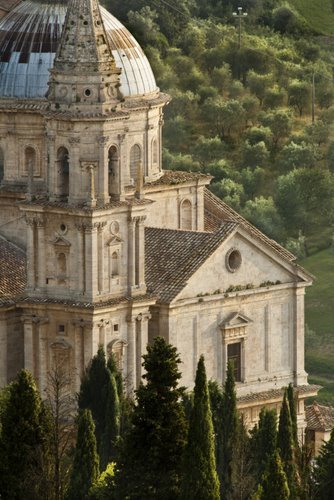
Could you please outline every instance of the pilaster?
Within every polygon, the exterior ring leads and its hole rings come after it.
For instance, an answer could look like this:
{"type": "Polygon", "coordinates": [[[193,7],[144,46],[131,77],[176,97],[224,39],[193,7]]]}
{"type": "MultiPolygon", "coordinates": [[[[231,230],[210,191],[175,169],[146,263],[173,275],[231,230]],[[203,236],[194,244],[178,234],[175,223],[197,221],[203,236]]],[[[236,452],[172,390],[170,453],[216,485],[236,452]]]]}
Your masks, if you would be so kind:
{"type": "Polygon", "coordinates": [[[148,321],[151,317],[151,313],[140,313],[136,318],[136,372],[137,386],[138,386],[145,371],[142,365],[142,355],[146,354],[148,341],[148,321]]]}
{"type": "Polygon", "coordinates": [[[26,217],[27,231],[27,286],[29,290],[34,290],[36,286],[36,279],[35,256],[35,223],[33,217],[26,217]]]}
{"type": "Polygon", "coordinates": [[[294,381],[295,385],[302,385],[307,383],[307,374],[304,368],[305,353],[304,342],[305,331],[304,316],[304,302],[305,288],[295,288],[295,306],[294,329],[294,340],[293,359],[294,381]]]}
{"type": "Polygon", "coordinates": [[[136,362],[136,321],[130,317],[127,321],[127,342],[128,346],[127,353],[127,391],[130,395],[134,389],[136,389],[137,385],[136,362]]]}
{"type": "Polygon", "coordinates": [[[44,221],[42,217],[36,218],[37,236],[37,266],[38,282],[38,286],[39,290],[44,290],[46,285],[46,270],[45,247],[45,228],[44,221]]]}

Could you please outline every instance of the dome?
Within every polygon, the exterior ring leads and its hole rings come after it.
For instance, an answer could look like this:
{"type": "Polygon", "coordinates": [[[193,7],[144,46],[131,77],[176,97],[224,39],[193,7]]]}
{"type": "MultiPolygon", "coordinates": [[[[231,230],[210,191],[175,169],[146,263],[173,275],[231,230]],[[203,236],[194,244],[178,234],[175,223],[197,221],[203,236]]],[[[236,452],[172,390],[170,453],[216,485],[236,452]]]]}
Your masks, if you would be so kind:
{"type": "MultiPolygon", "coordinates": [[[[67,9],[64,0],[54,3],[40,3],[36,1],[25,0],[18,5],[6,16],[0,22],[0,97],[33,98],[43,98],[47,92],[49,77],[49,69],[52,68],[57,48],[59,43],[67,9]]],[[[120,80],[120,90],[125,97],[141,96],[157,91],[155,79],[149,63],[139,44],[126,28],[113,16],[101,6],[101,13],[114,58],[117,66],[122,69],[120,80]]]]}

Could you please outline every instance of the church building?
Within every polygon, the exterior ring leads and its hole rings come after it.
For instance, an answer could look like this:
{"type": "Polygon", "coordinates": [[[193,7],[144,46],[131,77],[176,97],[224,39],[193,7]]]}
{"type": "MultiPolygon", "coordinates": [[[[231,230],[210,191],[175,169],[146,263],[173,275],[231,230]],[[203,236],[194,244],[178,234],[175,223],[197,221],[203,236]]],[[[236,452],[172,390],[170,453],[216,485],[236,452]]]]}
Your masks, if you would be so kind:
{"type": "Polygon", "coordinates": [[[295,262],[294,256],[262,233],[209,191],[211,177],[203,174],[169,171],[167,165],[162,168],[162,141],[163,109],[171,98],[158,89],[149,63],[138,43],[123,25],[94,0],[25,0],[16,2],[0,21],[0,386],[7,385],[23,366],[32,372],[42,392],[46,389],[48,374],[59,360],[73,373],[73,392],[78,390],[83,372],[100,345],[115,356],[129,392],[138,387],[143,370],[141,357],[154,337],[160,335],[177,347],[181,357],[182,384],[192,389],[199,356],[204,353],[208,377],[224,383],[228,361],[233,359],[239,408],[249,426],[256,422],[263,405],[279,410],[282,399],[282,388],[292,382],[298,397],[298,420],[300,431],[305,427],[304,399],[316,394],[318,386],[308,385],[304,365],[304,289],[312,283],[312,277],[295,262]]]}

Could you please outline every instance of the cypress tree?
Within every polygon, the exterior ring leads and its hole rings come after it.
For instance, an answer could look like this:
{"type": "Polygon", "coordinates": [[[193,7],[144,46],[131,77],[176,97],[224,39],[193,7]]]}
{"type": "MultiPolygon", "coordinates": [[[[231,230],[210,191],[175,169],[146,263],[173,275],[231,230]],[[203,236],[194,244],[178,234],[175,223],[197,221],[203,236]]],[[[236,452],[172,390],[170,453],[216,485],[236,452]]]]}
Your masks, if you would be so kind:
{"type": "Polygon", "coordinates": [[[319,500],[333,500],[334,484],[334,430],[332,430],[330,438],[328,442],[324,444],[320,451],[319,455],[316,460],[316,466],[314,472],[314,477],[315,487],[314,485],[315,494],[314,498],[317,498],[319,500]]]}
{"type": "Polygon", "coordinates": [[[204,358],[202,355],[199,360],[196,375],[194,393],[194,405],[191,413],[188,437],[188,441],[185,452],[183,478],[181,498],[185,500],[190,500],[195,498],[202,499],[219,500],[220,496],[219,491],[219,482],[216,470],[214,436],[208,389],[204,362],[204,358]]]}
{"type": "Polygon", "coordinates": [[[71,474],[69,490],[67,496],[68,500],[76,500],[79,498],[83,500],[87,499],[89,490],[99,477],[99,460],[97,452],[94,424],[90,409],[85,409],[83,410],[79,410],[77,439],[72,470],[71,474]]]}
{"type": "Polygon", "coordinates": [[[157,499],[162,500],[178,497],[183,453],[186,439],[186,421],[181,399],[185,389],[177,386],[181,375],[178,369],[180,361],[176,348],[167,343],[163,338],[157,337],[152,344],[147,347],[148,353],[143,356],[144,360],[143,365],[146,371],[143,377],[146,381],[146,385],[142,384],[136,392],[137,403],[134,407],[131,426],[122,447],[118,464],[118,471],[116,475],[116,486],[118,498],[141,499],[157,499]]]}
{"type": "Polygon", "coordinates": [[[223,436],[222,438],[223,430],[223,392],[221,388],[216,381],[210,380],[208,382],[208,387],[210,400],[210,404],[212,416],[212,421],[214,430],[215,438],[215,444],[216,466],[217,472],[220,483],[222,478],[223,464],[223,436]]]}
{"type": "Polygon", "coordinates": [[[14,381],[9,387],[1,417],[0,456],[0,497],[7,500],[20,499],[34,500],[44,498],[48,493],[48,489],[51,485],[50,470],[50,436],[51,430],[49,414],[42,402],[34,380],[31,374],[25,370],[21,370],[14,381]]]}
{"type": "Polygon", "coordinates": [[[260,412],[258,427],[255,437],[255,460],[257,467],[257,479],[259,482],[267,467],[269,459],[270,459],[276,449],[277,443],[277,416],[275,410],[270,410],[266,408],[262,408],[260,412]]]}
{"type": "Polygon", "coordinates": [[[259,500],[288,500],[290,497],[290,493],[287,480],[286,475],[283,469],[281,460],[279,455],[276,450],[269,460],[267,469],[263,477],[259,491],[259,500]]]}
{"type": "Polygon", "coordinates": [[[277,440],[277,444],[285,473],[287,478],[291,496],[293,497],[297,484],[297,479],[295,458],[293,436],[293,432],[291,419],[289,405],[287,399],[287,392],[285,389],[279,420],[279,424],[277,440]]]}
{"type": "Polygon", "coordinates": [[[233,466],[233,450],[235,442],[237,438],[238,426],[238,420],[236,404],[235,382],[234,378],[233,367],[231,363],[228,363],[228,366],[226,380],[224,385],[223,400],[223,424],[222,428],[223,432],[223,447],[222,451],[223,461],[222,459],[223,464],[221,488],[221,494],[223,498],[227,497],[231,488],[231,482],[233,466]]]}
{"type": "Polygon", "coordinates": [[[110,368],[115,372],[116,366],[111,363],[107,367],[104,349],[100,346],[97,353],[92,359],[91,363],[82,380],[78,400],[79,409],[90,409],[95,426],[95,433],[98,453],[102,470],[106,467],[108,462],[115,459],[115,445],[119,436],[120,407],[118,393],[116,396],[114,388],[115,374],[111,372],[110,368]]]}
{"type": "Polygon", "coordinates": [[[113,374],[109,372],[109,381],[107,389],[106,411],[104,432],[102,436],[100,456],[101,466],[102,471],[106,468],[108,463],[115,459],[117,452],[116,448],[120,432],[120,405],[117,387],[115,378],[113,374]]]}
{"type": "Polygon", "coordinates": [[[298,435],[297,418],[297,414],[296,401],[293,388],[293,384],[292,386],[291,382],[288,386],[287,391],[287,395],[289,406],[292,425],[293,437],[295,447],[298,447],[298,435]]]}

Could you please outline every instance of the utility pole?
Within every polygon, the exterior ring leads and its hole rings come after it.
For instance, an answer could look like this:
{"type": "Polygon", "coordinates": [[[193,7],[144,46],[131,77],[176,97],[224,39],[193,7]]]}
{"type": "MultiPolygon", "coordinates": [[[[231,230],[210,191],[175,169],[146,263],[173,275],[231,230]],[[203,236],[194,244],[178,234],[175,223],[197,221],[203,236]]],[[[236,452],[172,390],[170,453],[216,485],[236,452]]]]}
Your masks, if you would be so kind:
{"type": "Polygon", "coordinates": [[[239,22],[238,31],[238,48],[240,51],[241,45],[241,21],[248,15],[246,12],[242,12],[242,7],[238,7],[238,12],[233,12],[233,16],[237,18],[239,22]]]}

